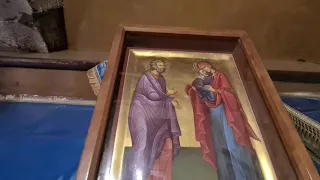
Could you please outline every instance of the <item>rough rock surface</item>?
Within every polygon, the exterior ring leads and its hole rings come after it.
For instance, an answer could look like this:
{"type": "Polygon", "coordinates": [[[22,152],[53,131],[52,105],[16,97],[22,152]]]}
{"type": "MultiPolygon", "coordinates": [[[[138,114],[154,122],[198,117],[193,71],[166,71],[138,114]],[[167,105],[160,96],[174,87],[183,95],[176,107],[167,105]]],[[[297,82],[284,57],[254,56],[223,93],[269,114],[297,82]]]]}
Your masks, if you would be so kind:
{"type": "Polygon", "coordinates": [[[37,52],[48,52],[61,50],[67,48],[67,43],[63,15],[62,0],[29,0],[29,2],[26,0],[0,0],[0,51],[14,51],[37,52]]]}
{"type": "Polygon", "coordinates": [[[29,0],[29,2],[31,6],[35,13],[36,12],[43,12],[51,9],[55,9],[63,6],[63,0],[29,0]]]}
{"type": "Polygon", "coordinates": [[[23,24],[16,22],[0,22],[0,27],[1,31],[0,38],[0,51],[18,51],[39,52],[48,52],[48,49],[41,35],[38,30],[29,27],[23,24]]]}
{"type": "Polygon", "coordinates": [[[39,31],[36,27],[36,23],[33,19],[32,14],[32,8],[26,0],[0,0],[0,31],[1,29],[0,38],[0,51],[18,51],[41,52],[48,52],[47,46],[42,37],[39,31]]]}

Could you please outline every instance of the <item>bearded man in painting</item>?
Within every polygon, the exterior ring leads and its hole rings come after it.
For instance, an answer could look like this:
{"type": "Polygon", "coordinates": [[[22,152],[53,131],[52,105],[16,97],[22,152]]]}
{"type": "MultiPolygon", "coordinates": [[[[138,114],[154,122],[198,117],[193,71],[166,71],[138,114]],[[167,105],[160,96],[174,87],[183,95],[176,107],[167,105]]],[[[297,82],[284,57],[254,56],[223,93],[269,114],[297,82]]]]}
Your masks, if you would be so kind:
{"type": "Polygon", "coordinates": [[[180,109],[181,107],[178,102],[173,96],[178,92],[173,89],[167,90],[165,80],[162,75],[166,70],[166,62],[161,59],[151,60],[149,70],[142,74],[137,84],[132,100],[129,112],[129,128],[132,141],[132,150],[129,159],[129,170],[128,178],[134,180],[171,180],[172,164],[172,159],[177,156],[180,146],[179,136],[181,136],[180,128],[177,119],[175,108],[180,109]]]}

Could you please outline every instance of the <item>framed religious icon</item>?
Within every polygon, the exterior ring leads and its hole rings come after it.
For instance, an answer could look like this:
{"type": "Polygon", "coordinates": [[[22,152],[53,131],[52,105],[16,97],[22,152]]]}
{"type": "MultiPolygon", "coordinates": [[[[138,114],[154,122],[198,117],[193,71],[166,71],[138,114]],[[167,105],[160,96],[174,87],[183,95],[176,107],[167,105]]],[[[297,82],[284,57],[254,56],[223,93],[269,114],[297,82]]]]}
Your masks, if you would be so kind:
{"type": "Polygon", "coordinates": [[[252,43],[245,33],[237,31],[208,32],[179,28],[122,27],[116,36],[109,57],[108,67],[102,83],[77,175],[77,179],[134,180],[192,180],[196,179],[207,180],[228,180],[317,179],[318,175],[307,152],[300,139],[252,43]]]}

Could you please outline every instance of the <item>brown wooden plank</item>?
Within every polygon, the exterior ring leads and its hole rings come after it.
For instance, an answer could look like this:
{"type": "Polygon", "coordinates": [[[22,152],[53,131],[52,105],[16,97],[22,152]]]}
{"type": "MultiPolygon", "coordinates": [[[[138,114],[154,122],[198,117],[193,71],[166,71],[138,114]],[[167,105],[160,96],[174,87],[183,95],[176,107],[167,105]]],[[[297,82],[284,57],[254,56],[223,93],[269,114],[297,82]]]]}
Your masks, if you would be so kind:
{"type": "Polygon", "coordinates": [[[313,63],[305,61],[291,61],[283,59],[262,59],[265,67],[268,71],[278,71],[297,72],[305,72],[316,73],[320,73],[320,64],[313,63]]]}
{"type": "Polygon", "coordinates": [[[320,83],[320,73],[316,72],[310,72],[292,71],[270,70],[268,72],[273,81],[279,81],[303,83],[320,83]]]}
{"type": "Polygon", "coordinates": [[[64,50],[62,51],[47,53],[35,53],[15,52],[0,52],[0,56],[12,57],[21,58],[27,58],[46,59],[48,60],[53,59],[70,60],[81,61],[85,61],[93,63],[97,63],[107,59],[108,57],[108,52],[87,51],[80,51],[68,50],[64,50]]]}
{"type": "Polygon", "coordinates": [[[45,96],[59,96],[77,98],[81,98],[87,100],[95,100],[96,98],[93,93],[90,86],[85,72],[79,71],[53,70],[34,69],[18,68],[0,68],[0,94],[5,95],[19,94],[23,94],[45,96]]]}
{"type": "Polygon", "coordinates": [[[92,62],[75,60],[69,59],[70,60],[57,59],[53,59],[33,58],[18,57],[2,56],[0,54],[0,67],[12,67],[27,68],[48,69],[67,70],[71,70],[86,71],[95,66],[98,62],[92,62]]]}
{"type": "Polygon", "coordinates": [[[0,52],[0,66],[5,67],[17,67],[28,68],[49,69],[72,70],[86,71],[102,61],[107,60],[108,54],[107,52],[94,52],[78,51],[66,50],[64,51],[55,52],[49,53],[32,53],[10,52],[0,52]]]}
{"type": "Polygon", "coordinates": [[[234,49],[237,44],[237,39],[241,36],[243,32],[239,31],[232,31],[210,32],[196,30],[189,28],[168,28],[157,26],[153,28],[145,27],[123,27],[126,31],[126,46],[129,47],[150,48],[153,49],[163,49],[180,50],[182,49],[186,51],[190,50],[195,51],[209,51],[229,53],[234,49]]]}
{"type": "Polygon", "coordinates": [[[275,87],[270,78],[251,40],[246,36],[242,38],[241,42],[246,53],[248,61],[261,92],[261,93],[270,112],[279,134],[285,147],[290,160],[294,168],[299,179],[310,180],[314,180],[319,178],[319,176],[300,138],[277,92],[275,87]]]}
{"type": "Polygon", "coordinates": [[[318,84],[313,84],[301,83],[283,82],[277,81],[273,81],[274,84],[276,88],[279,93],[284,92],[320,92],[320,83],[318,84]]]}
{"type": "Polygon", "coordinates": [[[186,35],[193,36],[200,36],[208,38],[213,37],[223,37],[225,38],[240,37],[244,35],[244,31],[235,30],[211,31],[213,32],[207,31],[205,31],[197,29],[186,27],[171,27],[169,28],[165,26],[155,26],[149,27],[151,26],[137,25],[131,26],[127,25],[123,25],[124,30],[129,33],[133,33],[146,35],[151,34],[154,36],[161,35],[161,34],[169,36],[182,36],[186,35]]]}
{"type": "Polygon", "coordinates": [[[110,54],[108,59],[112,59],[108,64],[101,87],[101,89],[99,92],[98,98],[92,118],[82,156],[80,162],[77,174],[77,179],[82,180],[92,180],[96,178],[99,167],[101,153],[106,131],[111,102],[113,97],[115,83],[119,65],[121,59],[121,55],[125,31],[121,28],[118,33],[115,37],[110,54]]]}

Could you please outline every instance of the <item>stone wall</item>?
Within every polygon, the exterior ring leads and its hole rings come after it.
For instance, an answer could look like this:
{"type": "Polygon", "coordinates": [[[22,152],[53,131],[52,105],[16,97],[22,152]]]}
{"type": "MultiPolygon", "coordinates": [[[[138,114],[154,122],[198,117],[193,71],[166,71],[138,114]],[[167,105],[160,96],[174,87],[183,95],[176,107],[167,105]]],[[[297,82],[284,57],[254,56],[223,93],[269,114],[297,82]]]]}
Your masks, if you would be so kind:
{"type": "Polygon", "coordinates": [[[51,1],[37,0],[30,0],[30,3],[26,0],[1,0],[0,3],[0,51],[14,51],[37,52],[49,52],[66,49],[67,47],[67,42],[64,23],[62,0],[51,1]]]}

